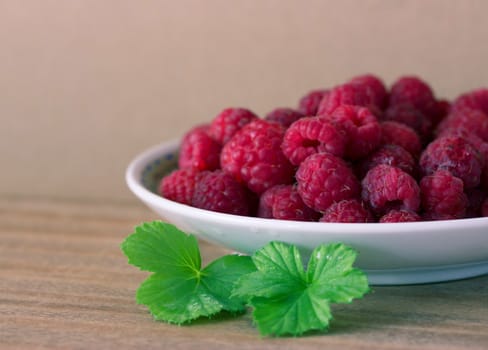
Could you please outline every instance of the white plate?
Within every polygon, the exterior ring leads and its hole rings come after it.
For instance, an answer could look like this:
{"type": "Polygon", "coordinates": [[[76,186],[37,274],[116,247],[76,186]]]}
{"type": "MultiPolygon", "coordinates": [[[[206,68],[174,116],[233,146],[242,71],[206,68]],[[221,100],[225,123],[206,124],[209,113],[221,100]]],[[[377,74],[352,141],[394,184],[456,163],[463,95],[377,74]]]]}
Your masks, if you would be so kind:
{"type": "Polygon", "coordinates": [[[158,145],[145,151],[132,161],[126,171],[126,180],[130,190],[148,206],[165,220],[174,224],[184,231],[194,234],[206,240],[242,253],[251,254],[270,241],[275,240],[296,244],[305,255],[320,243],[335,242],[344,242],[359,251],[357,266],[365,270],[368,275],[370,283],[378,285],[426,283],[453,280],[488,274],[488,218],[404,223],[375,223],[361,224],[302,222],[246,217],[219,213],[198,209],[162,198],[156,192],[157,185],[162,176],[175,168],[177,164],[177,154],[179,141],[175,140],[158,145]]]}

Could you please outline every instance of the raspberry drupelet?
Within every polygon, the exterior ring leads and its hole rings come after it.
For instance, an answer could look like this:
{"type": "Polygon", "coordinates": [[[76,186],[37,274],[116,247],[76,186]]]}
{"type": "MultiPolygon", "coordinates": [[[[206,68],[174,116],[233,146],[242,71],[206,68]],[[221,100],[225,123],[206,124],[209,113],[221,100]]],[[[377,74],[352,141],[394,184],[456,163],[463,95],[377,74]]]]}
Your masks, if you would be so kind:
{"type": "Polygon", "coordinates": [[[455,111],[445,118],[438,126],[436,130],[436,134],[441,134],[447,130],[456,130],[461,129],[465,130],[467,134],[473,134],[479,137],[486,142],[488,142],[488,115],[483,112],[479,110],[464,109],[455,111]]]}
{"type": "Polygon", "coordinates": [[[321,152],[328,152],[341,158],[345,151],[346,141],[346,137],[345,130],[337,124],[320,117],[305,117],[295,122],[286,130],[281,147],[283,152],[293,165],[298,165],[306,158],[310,155],[321,152]]]}
{"type": "Polygon", "coordinates": [[[336,108],[331,114],[321,117],[332,122],[337,125],[341,126],[345,131],[346,137],[346,142],[345,157],[353,160],[361,158],[367,155],[377,148],[381,144],[382,136],[381,128],[376,116],[372,114],[368,108],[349,105],[343,105],[336,108]]]}
{"type": "Polygon", "coordinates": [[[200,172],[191,168],[186,169],[178,169],[163,177],[158,188],[158,193],[163,197],[176,202],[188,205],[192,205],[193,196],[196,182],[200,172]]]}
{"type": "Polygon", "coordinates": [[[276,108],[270,112],[265,116],[265,120],[278,123],[287,128],[294,122],[306,116],[299,111],[289,108],[276,108]]]}
{"type": "Polygon", "coordinates": [[[367,107],[376,111],[377,109],[372,98],[368,95],[367,91],[363,85],[348,83],[337,86],[330,90],[323,98],[318,106],[317,115],[325,116],[335,111],[335,109],[343,105],[349,105],[367,107]]]}
{"type": "Polygon", "coordinates": [[[451,107],[451,111],[466,110],[464,109],[478,110],[488,114],[488,88],[481,88],[466,93],[459,96],[453,103],[451,107]]]}
{"type": "Polygon", "coordinates": [[[281,150],[281,145],[285,131],[284,127],[278,124],[259,119],[256,119],[239,130],[224,146],[221,153],[221,166],[223,170],[232,175],[240,182],[244,183],[252,191],[259,194],[276,185],[283,184],[289,184],[293,183],[294,168],[281,150]]]}
{"type": "Polygon", "coordinates": [[[406,210],[391,210],[380,218],[379,222],[382,223],[388,223],[411,222],[415,222],[420,221],[422,220],[421,216],[414,212],[406,210]]]}
{"type": "Polygon", "coordinates": [[[422,143],[417,133],[413,129],[406,125],[401,123],[390,121],[385,121],[380,124],[381,128],[382,144],[395,144],[400,146],[406,150],[415,158],[419,156],[422,150],[422,143]]]}
{"type": "Polygon", "coordinates": [[[259,202],[258,217],[267,218],[272,218],[284,220],[311,221],[317,221],[319,217],[319,213],[305,205],[296,188],[296,186],[290,185],[278,185],[269,189],[262,194],[259,202]]]}
{"type": "Polygon", "coordinates": [[[183,138],[181,143],[178,161],[178,165],[180,169],[191,168],[201,171],[206,170],[214,170],[220,168],[220,159],[221,145],[208,135],[208,131],[209,127],[206,125],[201,125],[190,130],[183,138]]]}
{"type": "Polygon", "coordinates": [[[256,114],[249,110],[244,108],[226,108],[219,113],[211,122],[208,132],[212,138],[222,145],[228,142],[233,135],[245,125],[258,118],[256,114]]]}
{"type": "Polygon", "coordinates": [[[196,182],[192,199],[192,205],[197,208],[209,210],[218,212],[245,216],[249,214],[249,197],[246,188],[234,179],[231,175],[226,173],[221,170],[203,171],[198,177],[196,182]]]}
{"type": "Polygon", "coordinates": [[[325,210],[324,215],[320,218],[319,222],[327,222],[350,223],[366,223],[375,221],[371,213],[360,200],[356,199],[351,199],[349,200],[343,200],[334,203],[325,210]]]}
{"type": "Polygon", "coordinates": [[[318,108],[321,101],[330,91],[326,89],[320,89],[318,90],[313,90],[306,94],[299,100],[298,109],[299,112],[306,116],[313,116],[317,115],[318,108]]]}
{"type": "Polygon", "coordinates": [[[454,177],[448,170],[438,170],[432,174],[422,178],[420,183],[422,206],[424,213],[424,219],[436,220],[459,219],[465,217],[468,200],[464,190],[463,182],[460,178],[454,177]]]}
{"type": "Polygon", "coordinates": [[[407,104],[399,104],[390,106],[386,109],[382,117],[382,121],[391,121],[401,123],[406,125],[414,130],[419,136],[422,141],[426,141],[430,140],[432,132],[432,122],[420,111],[411,105],[407,104]]]}
{"type": "Polygon", "coordinates": [[[360,161],[357,167],[357,173],[361,179],[365,176],[368,171],[380,164],[384,164],[397,167],[409,174],[415,177],[416,169],[416,162],[410,153],[400,146],[392,144],[385,144],[366,158],[360,161]]]}
{"type": "Polygon", "coordinates": [[[383,215],[389,211],[394,209],[398,210],[402,209],[417,212],[420,206],[420,190],[418,185],[414,178],[405,172],[398,168],[384,164],[380,164],[369,171],[362,181],[362,198],[377,215],[383,215]]]}
{"type": "Polygon", "coordinates": [[[423,113],[428,118],[429,118],[434,125],[438,123],[440,118],[441,118],[438,103],[430,86],[425,82],[419,78],[414,76],[404,76],[395,81],[390,90],[389,106],[409,104],[423,113]]]}
{"type": "Polygon", "coordinates": [[[324,152],[314,154],[306,158],[300,165],[295,175],[298,185],[298,192],[307,206],[308,206],[319,212],[324,212],[331,204],[340,200],[358,198],[360,191],[360,186],[359,182],[351,170],[343,160],[329,153],[324,152]]]}
{"type": "Polygon", "coordinates": [[[386,108],[388,101],[388,92],[382,80],[378,77],[369,73],[364,75],[356,76],[349,81],[349,83],[354,84],[360,85],[366,90],[366,94],[373,103],[379,110],[383,110],[386,108]]]}
{"type": "Polygon", "coordinates": [[[467,140],[460,136],[444,136],[436,139],[427,146],[420,157],[419,164],[423,175],[432,175],[435,171],[443,169],[450,171],[453,175],[463,180],[466,189],[477,187],[480,183],[482,168],[484,164],[479,152],[473,148],[467,140]]]}

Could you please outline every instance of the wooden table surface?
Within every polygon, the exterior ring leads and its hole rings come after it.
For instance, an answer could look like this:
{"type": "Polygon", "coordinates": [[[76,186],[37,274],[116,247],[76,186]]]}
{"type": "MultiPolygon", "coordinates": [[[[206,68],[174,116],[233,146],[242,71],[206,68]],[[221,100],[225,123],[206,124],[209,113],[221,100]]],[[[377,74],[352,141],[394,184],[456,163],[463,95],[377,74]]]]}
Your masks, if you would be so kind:
{"type": "MultiPolygon", "coordinates": [[[[445,349],[488,349],[488,276],[454,282],[412,286],[374,287],[372,293],[350,305],[340,305],[333,308],[335,316],[329,333],[309,335],[301,338],[262,338],[253,326],[249,315],[221,320],[202,320],[188,326],[177,326],[154,321],[144,306],[135,304],[135,291],[147,274],[128,265],[118,246],[139,222],[157,218],[147,209],[139,204],[99,203],[33,198],[3,197],[0,201],[0,348],[100,349],[147,348],[176,349],[209,349],[218,347],[229,349],[445,349]]],[[[204,263],[228,252],[222,248],[201,242],[204,263]]]]}

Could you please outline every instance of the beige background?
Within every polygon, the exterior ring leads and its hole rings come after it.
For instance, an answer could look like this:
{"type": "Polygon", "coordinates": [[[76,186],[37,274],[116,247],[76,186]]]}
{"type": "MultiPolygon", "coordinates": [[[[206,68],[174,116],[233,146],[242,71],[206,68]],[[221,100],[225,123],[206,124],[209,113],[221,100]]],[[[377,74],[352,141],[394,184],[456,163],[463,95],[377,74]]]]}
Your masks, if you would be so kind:
{"type": "Polygon", "coordinates": [[[149,146],[180,135],[193,124],[208,121],[226,106],[244,106],[262,115],[277,106],[295,106],[299,97],[312,88],[331,86],[360,73],[370,72],[378,74],[389,84],[399,75],[415,73],[430,82],[438,96],[451,98],[464,91],[488,84],[488,30],[486,24],[488,1],[448,0],[405,1],[397,0],[340,1],[256,0],[188,0],[184,1],[58,0],[0,0],[0,133],[1,195],[27,195],[105,200],[136,201],[125,187],[123,175],[126,166],[132,157],[149,146]]]}

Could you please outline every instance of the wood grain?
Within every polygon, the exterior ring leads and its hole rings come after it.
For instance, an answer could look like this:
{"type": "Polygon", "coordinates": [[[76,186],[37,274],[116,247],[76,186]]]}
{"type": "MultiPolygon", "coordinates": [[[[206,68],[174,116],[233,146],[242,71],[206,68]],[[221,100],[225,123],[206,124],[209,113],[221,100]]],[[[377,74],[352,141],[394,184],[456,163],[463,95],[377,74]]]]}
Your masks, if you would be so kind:
{"type": "MultiPolygon", "coordinates": [[[[118,246],[139,222],[156,218],[148,209],[136,204],[49,200],[41,198],[0,197],[0,348],[99,349],[152,348],[170,349],[213,348],[220,347],[230,349],[335,349],[488,349],[488,276],[454,282],[412,286],[375,287],[372,293],[354,304],[334,306],[335,318],[328,334],[317,333],[301,338],[261,338],[252,324],[249,314],[235,318],[225,317],[199,321],[189,326],[176,326],[154,321],[143,306],[135,304],[134,296],[136,288],[146,275],[127,263],[118,246]]],[[[204,262],[228,252],[201,241],[204,262]]]]}

